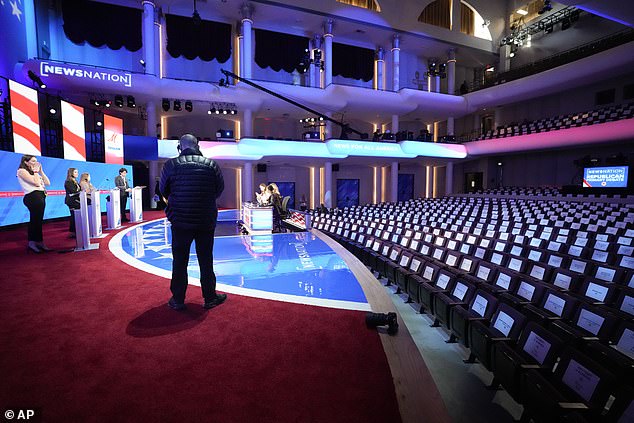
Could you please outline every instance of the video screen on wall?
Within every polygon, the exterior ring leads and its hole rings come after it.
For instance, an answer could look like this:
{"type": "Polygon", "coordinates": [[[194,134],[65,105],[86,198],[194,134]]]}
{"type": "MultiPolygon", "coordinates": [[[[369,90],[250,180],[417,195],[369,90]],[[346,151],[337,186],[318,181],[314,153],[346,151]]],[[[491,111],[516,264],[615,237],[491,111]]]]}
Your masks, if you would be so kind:
{"type": "Polygon", "coordinates": [[[627,188],[628,180],[629,166],[613,166],[609,167],[598,167],[584,168],[583,185],[584,188],[627,188]]]}
{"type": "Polygon", "coordinates": [[[359,205],[359,179],[337,179],[337,207],[341,209],[346,207],[357,206],[359,205]]]}
{"type": "MultiPolygon", "coordinates": [[[[110,190],[116,187],[114,181],[121,167],[125,167],[128,171],[127,177],[129,181],[133,181],[133,171],[132,166],[60,159],[41,156],[37,160],[42,163],[42,167],[51,182],[50,186],[46,187],[47,193],[44,219],[48,219],[70,216],[69,210],[64,201],[65,197],[64,183],[66,178],[68,169],[72,167],[77,169],[80,175],[87,171],[91,177],[91,182],[96,189],[100,190],[102,212],[106,212],[106,198],[110,190]]],[[[29,213],[23,202],[23,192],[16,176],[22,154],[0,151],[0,168],[2,175],[0,179],[0,226],[29,222],[29,213]]]]}
{"type": "Polygon", "coordinates": [[[72,160],[86,161],[86,153],[85,120],[83,107],[79,106],[63,101],[61,102],[63,133],[63,150],[65,159],[72,160]]]}

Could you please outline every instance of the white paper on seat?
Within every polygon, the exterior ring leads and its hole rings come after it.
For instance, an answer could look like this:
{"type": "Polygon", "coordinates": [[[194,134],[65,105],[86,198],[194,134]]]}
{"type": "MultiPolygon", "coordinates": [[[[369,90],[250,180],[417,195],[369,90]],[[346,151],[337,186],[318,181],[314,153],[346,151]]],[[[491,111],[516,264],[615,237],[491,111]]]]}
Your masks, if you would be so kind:
{"type": "Polygon", "coordinates": [[[388,245],[384,245],[382,250],[382,254],[383,256],[387,256],[389,254],[390,246],[388,245]]]}
{"type": "Polygon", "coordinates": [[[457,282],[452,293],[455,297],[461,300],[463,300],[468,288],[467,286],[460,282],[457,282]]]}
{"type": "Polygon", "coordinates": [[[534,332],[531,332],[527,338],[526,342],[523,348],[524,351],[535,359],[539,364],[543,364],[546,357],[552,345],[534,332]]]}
{"type": "Polygon", "coordinates": [[[589,402],[600,380],[599,376],[598,376],[574,360],[571,359],[565,372],[562,378],[562,382],[568,386],[585,400],[589,402]]]}
{"type": "Polygon", "coordinates": [[[482,317],[484,317],[486,312],[486,309],[488,304],[488,300],[480,295],[477,295],[472,305],[471,309],[476,313],[482,317]]]}
{"type": "Polygon", "coordinates": [[[460,266],[461,269],[467,272],[469,272],[471,269],[473,261],[469,259],[465,258],[462,262],[460,266]]]}
{"type": "Polygon", "coordinates": [[[545,272],[545,268],[541,266],[535,265],[531,268],[530,276],[539,280],[543,280],[545,272]]]}
{"type": "Polygon", "coordinates": [[[630,330],[631,329],[626,328],[620,338],[615,347],[619,351],[634,360],[634,331],[630,330]]]}
{"type": "Polygon", "coordinates": [[[490,260],[493,263],[499,265],[501,264],[503,258],[502,254],[498,253],[493,253],[490,260]]]}
{"type": "Polygon", "coordinates": [[[488,280],[489,275],[491,271],[491,269],[487,267],[483,266],[480,266],[478,269],[477,274],[476,276],[480,279],[484,280],[488,280]]]}
{"type": "Polygon", "coordinates": [[[412,240],[410,244],[409,248],[413,250],[418,250],[419,245],[419,241],[415,240],[412,240]]]}
{"type": "Polygon", "coordinates": [[[446,259],[446,264],[450,266],[455,267],[457,260],[457,256],[453,255],[454,254],[449,254],[446,259]]]}
{"type": "Polygon", "coordinates": [[[499,273],[498,276],[496,283],[496,286],[498,286],[504,289],[508,290],[510,285],[511,280],[511,276],[508,275],[504,273],[499,273]]]}
{"type": "Polygon", "coordinates": [[[395,260],[397,259],[399,252],[399,251],[393,249],[390,254],[390,256],[389,258],[394,261],[395,260]]]}
{"type": "Polygon", "coordinates": [[[515,245],[511,248],[510,253],[511,254],[515,256],[521,256],[523,248],[520,246],[515,245]]]}
{"type": "Polygon", "coordinates": [[[623,256],[619,264],[622,267],[628,268],[630,269],[634,269],[634,257],[623,256]]]}
{"type": "Polygon", "coordinates": [[[592,255],[591,259],[595,261],[604,263],[608,261],[609,253],[604,251],[595,250],[592,255]]]}
{"type": "Polygon", "coordinates": [[[617,255],[632,256],[634,253],[634,247],[622,245],[620,245],[617,251],[617,255]]]}
{"type": "Polygon", "coordinates": [[[548,296],[544,304],[544,309],[549,311],[558,316],[561,317],[566,303],[564,299],[557,296],[551,293],[548,296]]]}
{"type": "Polygon", "coordinates": [[[625,295],[623,299],[622,306],[621,304],[620,310],[633,316],[634,316],[634,297],[627,295],[625,295]]]}
{"type": "Polygon", "coordinates": [[[518,289],[517,294],[523,298],[528,299],[526,300],[531,301],[535,291],[535,287],[528,283],[524,281],[522,281],[518,289]]]}
{"type": "Polygon", "coordinates": [[[441,260],[443,253],[444,252],[440,249],[434,249],[433,256],[436,260],[441,260]]]}
{"type": "Polygon", "coordinates": [[[591,282],[589,282],[585,295],[587,297],[594,299],[598,301],[603,302],[608,292],[608,288],[591,282]]]}
{"type": "Polygon", "coordinates": [[[449,275],[445,274],[439,274],[436,284],[436,286],[437,286],[442,289],[446,289],[450,280],[450,279],[449,275]]]}
{"type": "Polygon", "coordinates": [[[584,329],[592,334],[596,336],[598,334],[605,319],[597,314],[593,313],[586,309],[582,309],[579,314],[579,317],[577,322],[577,326],[584,329]]]}
{"type": "Polygon", "coordinates": [[[411,263],[410,264],[410,270],[412,270],[414,272],[418,272],[418,270],[421,264],[421,261],[417,259],[412,259],[411,263]]]}
{"type": "Polygon", "coordinates": [[[608,282],[613,282],[615,277],[616,269],[606,268],[608,267],[599,266],[596,272],[596,278],[608,282]]]}
{"type": "Polygon", "coordinates": [[[555,267],[561,267],[563,259],[562,257],[553,255],[551,256],[550,256],[548,261],[548,265],[555,267]]]}
{"type": "Polygon", "coordinates": [[[584,273],[587,263],[581,260],[571,260],[570,270],[579,273],[584,273]]]}
{"type": "Polygon", "coordinates": [[[493,327],[498,330],[506,336],[508,336],[514,324],[514,319],[510,316],[502,311],[500,311],[497,316],[493,324],[493,327]]]}
{"type": "Polygon", "coordinates": [[[535,250],[531,250],[528,256],[529,260],[535,261],[536,262],[540,261],[543,253],[541,251],[535,250]]]}
{"type": "Polygon", "coordinates": [[[434,270],[431,266],[426,266],[423,275],[424,279],[431,281],[432,279],[433,274],[434,270]]]}

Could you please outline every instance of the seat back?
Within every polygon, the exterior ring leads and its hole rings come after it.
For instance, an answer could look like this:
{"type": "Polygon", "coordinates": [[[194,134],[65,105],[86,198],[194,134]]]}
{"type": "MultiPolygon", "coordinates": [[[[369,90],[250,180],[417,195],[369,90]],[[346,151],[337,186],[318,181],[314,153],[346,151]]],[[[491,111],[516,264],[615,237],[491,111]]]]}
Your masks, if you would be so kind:
{"type": "Polygon", "coordinates": [[[551,333],[535,322],[529,321],[525,327],[518,343],[518,348],[525,354],[529,356],[537,363],[548,368],[552,368],[564,343],[556,336],[551,333]]]}

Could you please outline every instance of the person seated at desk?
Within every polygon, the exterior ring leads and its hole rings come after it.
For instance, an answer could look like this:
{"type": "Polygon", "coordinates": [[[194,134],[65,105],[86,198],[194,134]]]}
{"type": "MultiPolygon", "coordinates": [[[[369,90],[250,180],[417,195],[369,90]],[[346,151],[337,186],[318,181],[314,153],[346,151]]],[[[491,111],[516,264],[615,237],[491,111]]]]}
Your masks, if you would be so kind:
{"type": "Polygon", "coordinates": [[[267,185],[263,183],[259,184],[260,192],[256,193],[256,197],[257,203],[260,206],[265,206],[270,205],[270,193],[267,189],[267,185]]]}
{"type": "Polygon", "coordinates": [[[86,172],[85,172],[81,174],[80,181],[79,185],[80,185],[82,191],[86,192],[87,200],[87,204],[91,206],[91,194],[95,189],[91,182],[90,174],[86,172]]]}

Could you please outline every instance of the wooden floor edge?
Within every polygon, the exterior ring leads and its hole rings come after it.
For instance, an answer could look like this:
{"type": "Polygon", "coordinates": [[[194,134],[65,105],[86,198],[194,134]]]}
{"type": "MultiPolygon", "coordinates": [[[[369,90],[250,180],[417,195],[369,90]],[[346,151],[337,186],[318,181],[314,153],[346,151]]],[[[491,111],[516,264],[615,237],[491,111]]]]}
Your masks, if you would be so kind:
{"type": "Polygon", "coordinates": [[[439,391],[418,349],[393,302],[372,273],[367,269],[363,263],[337,242],[317,229],[311,229],[313,234],[324,242],[344,260],[359,282],[373,311],[382,313],[396,312],[399,323],[399,333],[392,337],[383,330],[379,330],[379,334],[391,371],[400,412],[403,423],[424,422],[450,422],[451,420],[439,391]]]}

